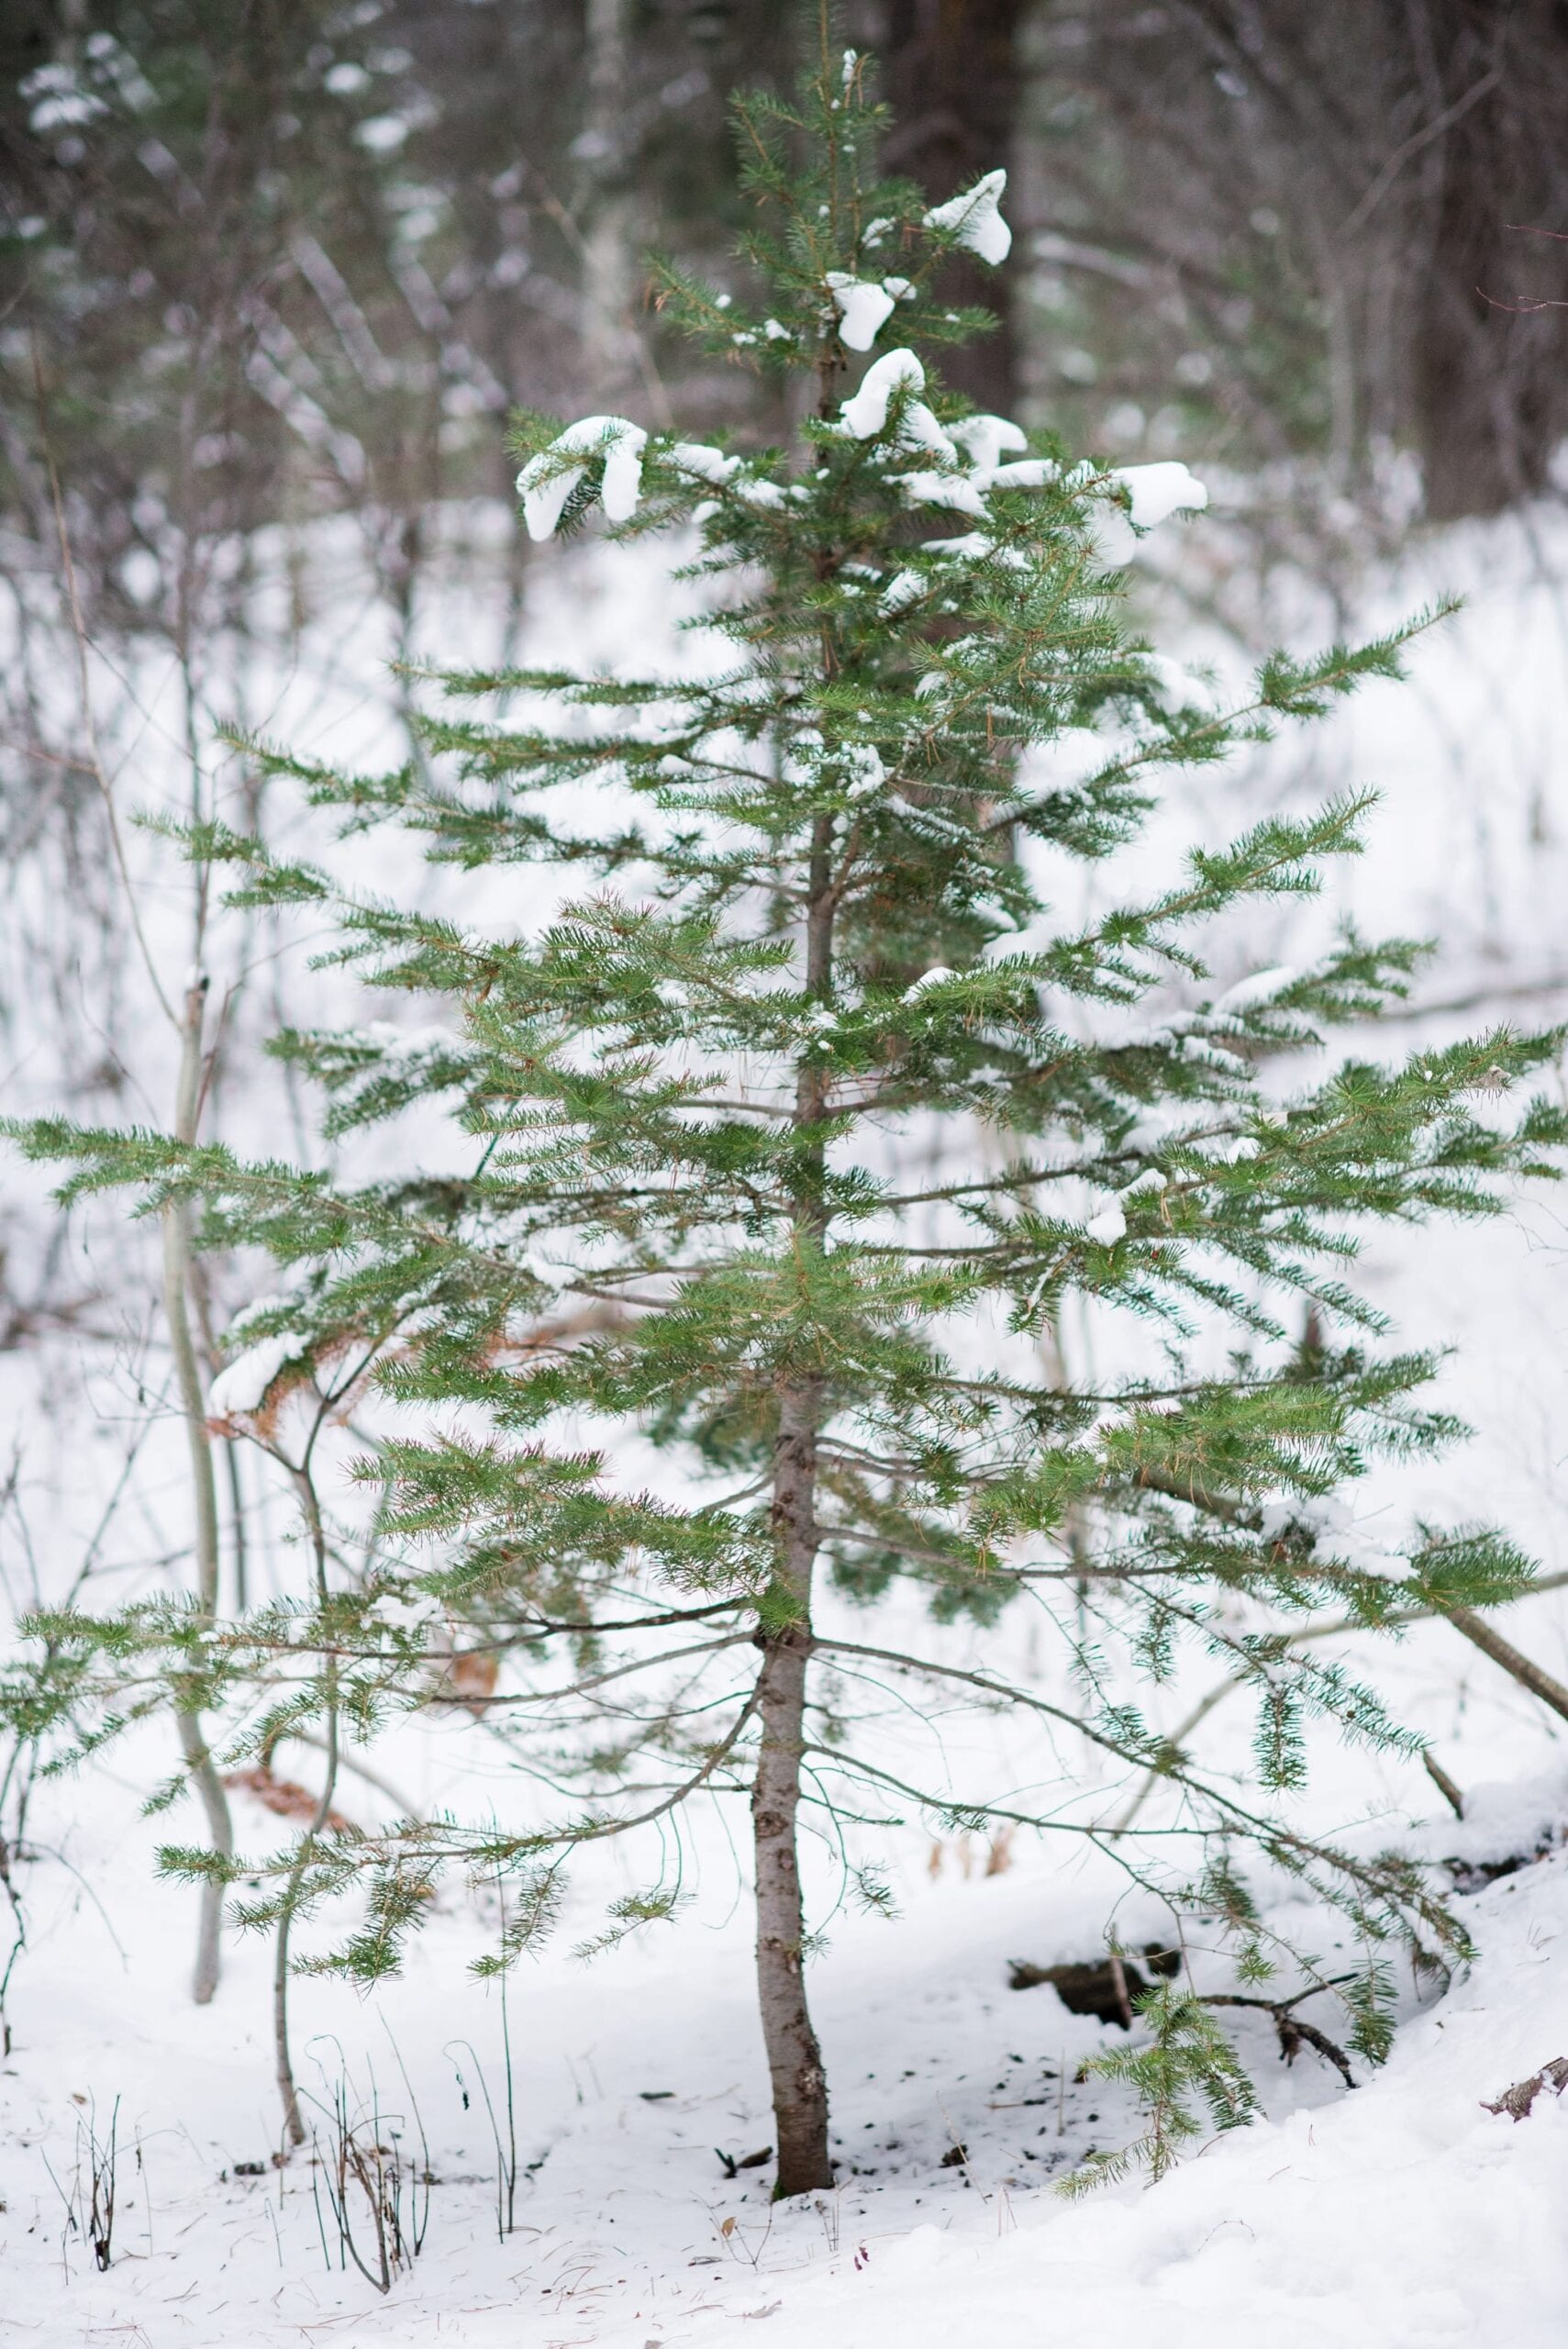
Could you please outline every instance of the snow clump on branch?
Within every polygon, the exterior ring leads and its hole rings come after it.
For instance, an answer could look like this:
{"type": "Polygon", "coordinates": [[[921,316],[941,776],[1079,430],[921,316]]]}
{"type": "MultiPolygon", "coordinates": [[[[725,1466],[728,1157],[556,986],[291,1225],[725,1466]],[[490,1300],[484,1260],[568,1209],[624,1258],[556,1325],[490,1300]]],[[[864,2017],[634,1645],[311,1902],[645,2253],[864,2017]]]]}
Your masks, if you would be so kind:
{"type": "Polygon", "coordinates": [[[856,393],[840,404],[841,421],[856,440],[873,439],[885,429],[889,406],[897,389],[906,384],[917,395],[925,386],[925,371],[915,352],[902,348],[888,352],[869,368],[856,393]]]}
{"type": "Polygon", "coordinates": [[[883,284],[853,278],[846,273],[830,272],[826,280],[840,315],[840,334],[847,348],[858,352],[870,351],[879,331],[895,306],[896,293],[883,284]]]}
{"type": "Polygon", "coordinates": [[[972,250],[993,267],[1006,260],[1011,249],[1012,232],[998,209],[1008,178],[1005,169],[996,169],[984,175],[973,186],[926,213],[924,225],[929,229],[952,232],[956,244],[972,250]]]}
{"type": "Polygon", "coordinates": [[[613,523],[628,520],[636,510],[641,495],[641,460],[648,435],[642,429],[623,417],[586,417],[569,426],[548,448],[527,461],[516,481],[523,500],[525,521],[530,539],[539,543],[552,537],[570,495],[597,459],[604,459],[600,494],[606,515],[613,523]]]}
{"type": "Polygon", "coordinates": [[[1113,469],[1110,478],[1129,494],[1131,520],[1135,529],[1151,529],[1177,511],[1201,511],[1208,506],[1208,488],[1180,461],[1162,462],[1113,469]]]}

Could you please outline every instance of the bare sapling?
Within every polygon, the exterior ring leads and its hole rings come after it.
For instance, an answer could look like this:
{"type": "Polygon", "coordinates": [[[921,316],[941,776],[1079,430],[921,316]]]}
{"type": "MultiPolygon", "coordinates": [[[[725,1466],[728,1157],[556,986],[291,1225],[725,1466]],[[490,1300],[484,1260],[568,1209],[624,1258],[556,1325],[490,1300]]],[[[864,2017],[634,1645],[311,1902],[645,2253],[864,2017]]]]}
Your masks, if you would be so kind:
{"type": "MultiPolygon", "coordinates": [[[[190,1319],[191,1257],[188,1201],[172,1198],[162,1208],[163,1298],[182,1412],[185,1421],[195,1517],[196,1613],[201,1629],[211,1629],[217,1618],[220,1554],[217,1494],[203,1382],[190,1319]]],[[[199,1704],[182,1700],[175,1714],[182,1753],[204,1812],[212,1852],[221,1863],[233,1858],[233,1831],[227,1794],[207,1743],[199,1704]]],[[[183,997],[175,1130],[185,1142],[194,1142],[199,1122],[205,1066],[203,1046],[206,981],[196,974],[183,997]]],[[[210,2002],[217,1988],[221,1965],[220,1941],[225,1882],[221,1869],[204,1878],[199,1889],[200,1913],[193,1995],[197,2005],[210,2002]]]]}

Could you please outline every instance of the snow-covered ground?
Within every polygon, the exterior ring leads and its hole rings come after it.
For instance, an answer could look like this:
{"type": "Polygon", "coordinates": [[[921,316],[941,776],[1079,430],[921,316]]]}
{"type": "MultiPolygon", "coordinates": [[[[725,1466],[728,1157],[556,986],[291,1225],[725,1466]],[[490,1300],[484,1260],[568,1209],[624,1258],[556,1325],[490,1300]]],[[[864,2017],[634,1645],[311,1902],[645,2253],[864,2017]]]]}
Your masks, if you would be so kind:
{"type": "Polygon", "coordinates": [[[51,2343],[125,2338],[164,2348],[311,2340],[565,2344],[706,2343],[766,2317],[770,2342],[826,2349],[1093,2339],[1109,2348],[1240,2349],[1265,2335],[1286,2349],[1446,2349],[1451,2343],[1555,2349],[1568,2320],[1568,2109],[1547,2084],[1524,2121],[1483,2108],[1568,2050],[1568,1855],[1554,1845],[1568,1802],[1563,1768],[1534,1782],[1475,1790],[1469,1820],[1415,1831],[1417,1847],[1471,1864],[1523,1855],[1524,1865],[1459,1900],[1481,1954],[1442,1997],[1414,1995],[1391,2062],[1351,2092],[1310,2053],[1284,2070],[1263,2028],[1240,2034],[1266,2098],[1267,2118],[1206,2146],[1164,2183],[1063,2204],[1050,2183],[1086,2150],[1134,2126],[1123,2097],[1075,2072],[1118,2028],[1068,2015],[1051,1988],[1008,1989],[1006,1960],[1095,1950],[1107,1897],[1104,1875],[1054,1868],[1032,1849],[995,1876],[950,1848],[937,1877],[910,1852],[900,1922],[847,1921],[814,1971],[843,2176],[833,2195],[771,2210],[766,2171],[724,2170],[769,2142],[765,2079],[748,1998],[744,1903],[584,1966],[555,1952],[515,1977],[509,1995],[518,2168],[514,2232],[496,2236],[496,2150],[478,2083],[502,2097],[499,1997],[466,1980],[474,1921],[458,1907],[436,1920],[404,1978],[368,2006],[343,1987],[304,1986],[299,2027],[318,2124],[345,2075],[410,2147],[423,2127],[432,2177],[423,2254],[385,2300],[323,2254],[319,2176],[305,2158],[278,2173],[266,2037],[266,1952],[242,1946],[214,2008],[191,2009],[182,1982],[189,1896],[148,1885],[149,1839],[129,1826],[127,1789],[111,1787],[27,1871],[37,1934],[17,1997],[19,2041],[5,2074],[6,2336],[51,2343]],[[113,2266],[101,2274],[64,2213],[87,2192],[86,2125],[106,2136],[117,2098],[119,2163],[113,2266]]]}
{"type": "MultiPolygon", "coordinates": [[[[1006,1962],[1093,1956],[1122,1889],[1109,1863],[1072,1842],[1016,1838],[1004,1868],[913,1823],[889,1842],[898,1920],[840,1914],[812,1970],[843,2175],[833,2196],[772,2210],[768,2167],[726,2169],[769,2143],[766,2086],[750,1995],[749,1898],[722,1820],[705,1820],[689,1852],[689,1913],[587,1965],[569,1954],[635,1875],[617,1854],[582,1874],[556,1941],[508,1989],[518,2169],[514,2229],[499,2241],[486,2083],[505,2132],[500,1996],[467,1971],[494,1934],[483,1900],[446,1889],[401,1978],[368,2000],[329,1980],[298,1985],[295,2037],[320,2128],[339,2080],[429,2154],[425,2248],[385,2300],[323,2252],[321,2176],[304,2159],[276,2171],[265,1945],[232,1943],[218,2001],[200,2012],[185,1998],[195,1897],[153,1877],[154,1827],[139,1811],[171,1758],[151,1732],[38,1793],[16,1879],[28,1930],[8,1985],[15,2045],[4,2066],[4,2325],[21,2342],[261,2343],[702,2343],[764,2321],[769,2342],[847,2349],[967,2341],[1229,2349],[1266,2337],[1284,2349],[1559,2343],[1568,2336],[1568,2113],[1549,2086],[1522,2122],[1482,2108],[1568,2049],[1568,1774],[1557,1723],[1445,1626],[1423,1625],[1396,1647],[1346,1644],[1466,1792],[1466,1821],[1453,1821],[1420,1768],[1315,1747],[1312,1820],[1473,1865],[1460,1901],[1480,1954],[1445,1991],[1408,1984],[1393,2061],[1351,2091],[1310,2052],[1284,2070],[1262,2021],[1237,2034],[1265,2095],[1267,2118],[1207,2147],[1153,2191],[1135,2184],[1068,2205],[1050,2189],[1084,2154],[1136,2133],[1126,2097],[1077,2071],[1118,2029],[1069,2015],[1051,1987],[1010,1991],[1006,1962]],[[72,2226],[117,2099],[118,2205],[106,2273],[72,2226]],[[1479,1863],[1527,1861],[1488,1885],[1479,1863]]],[[[1368,593],[1369,625],[1458,584],[1471,607],[1414,651],[1412,688],[1373,687],[1328,727],[1176,793],[1147,855],[1350,783],[1385,788],[1365,858],[1333,875],[1329,914],[1437,936],[1441,950],[1397,1039],[1433,1040],[1496,1016],[1545,1021],[1568,1007],[1568,807],[1560,526],[1535,520],[1443,540],[1368,593]]],[[[1568,1274],[1562,1202],[1543,1191],[1505,1226],[1377,1238],[1361,1276],[1409,1342],[1456,1347],[1440,1397],[1479,1431],[1450,1461],[1374,1481],[1361,1507],[1507,1523],[1551,1574],[1567,1570],[1562,1431],[1568,1422],[1568,1274]]],[[[96,1300],[81,1327],[0,1358],[15,1465],[0,1540],[11,1602],[61,1590],[117,1486],[125,1439],[163,1378],[148,1261],[103,1208],[72,1235],[96,1300]]],[[[662,639],[669,618],[648,550],[619,575],[590,551],[553,551],[538,571],[530,649],[544,658],[614,659],[662,639]]],[[[175,1426],[167,1419],[133,1463],[105,1559],[117,1594],[184,1542],[175,1426]]],[[[457,1721],[435,1717],[374,1759],[422,1807],[502,1802],[506,1787],[457,1721]]],[[[359,749],[354,677],[308,665],[253,692],[267,729],[329,756],[359,749]]],[[[914,1729],[951,1773],[1031,1774],[1028,1732],[956,1718],[914,1729]]],[[[1568,1594],[1548,1593],[1509,1610],[1503,1628],[1568,1679],[1568,1594]]],[[[129,1114],[156,1114],[171,1085],[156,1029],[128,1024],[129,1114]]],[[[1221,981],[1292,956],[1301,940],[1273,914],[1227,938],[1221,981]]],[[[1245,1766],[1245,1711],[1220,1705],[1195,1734],[1200,1755],[1245,1766]]],[[[226,1131],[275,1140],[279,1097],[258,1090],[221,1100],[226,1131]]],[[[51,1103],[43,1013],[12,1069],[27,1107],[51,1103]]],[[[437,608],[421,633],[429,650],[478,657],[468,621],[437,608]]],[[[250,1485],[259,1576],[287,1511],[250,1485]]],[[[241,1842],[271,1846],[278,1822],[237,1795],[241,1842]]],[[[1161,1718],[1173,1726],[1206,1691],[1202,1678],[1165,1691],[1161,1718]]],[[[172,880],[153,932],[177,952],[180,888],[172,880]]],[[[368,1821],[380,1797],[349,1776],[339,1802],[368,1821]]],[[[1120,1906],[1129,1943],[1164,1929],[1120,1906]]],[[[152,750],[126,796],[152,797],[152,750]]],[[[293,1748],[284,1765],[308,1781],[315,1757],[293,1748]]],[[[254,1031],[279,1008],[253,989],[254,1031]]],[[[1136,858],[1095,888],[1132,886],[1136,858]]],[[[132,842],[145,871],[166,852],[132,842]]]]}

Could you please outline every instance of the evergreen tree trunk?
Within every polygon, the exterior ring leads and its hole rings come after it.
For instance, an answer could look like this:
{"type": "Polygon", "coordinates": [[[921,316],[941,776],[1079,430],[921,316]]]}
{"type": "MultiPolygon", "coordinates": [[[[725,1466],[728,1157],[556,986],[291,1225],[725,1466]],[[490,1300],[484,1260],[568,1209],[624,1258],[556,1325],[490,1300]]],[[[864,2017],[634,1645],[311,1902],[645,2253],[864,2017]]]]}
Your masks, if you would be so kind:
{"type": "MultiPolygon", "coordinates": [[[[759,2004],[773,2097],[777,2152],[775,2195],[780,2199],[832,2187],[826,2076],[806,1998],[804,1973],[805,1922],[796,1830],[810,1655],[812,1577],[818,1542],[816,1505],[817,1433],[824,1406],[821,1381],[806,1377],[790,1384],[780,1396],[772,1513],[777,1549],[775,1598],[783,1599],[784,1618],[758,1633],[763,1657],[756,1691],[762,1739],[752,1799],[755,1864],[759,2004]]],[[[824,1233],[823,1146],[814,1136],[826,1107],[823,1073],[808,1063],[797,1076],[795,1126],[807,1135],[793,1218],[797,1246],[819,1252],[824,1233]]],[[[830,883],[831,818],[818,818],[812,845],[806,941],[806,989],[826,1001],[831,989],[834,902],[830,883]]]]}
{"type": "Polygon", "coordinates": [[[806,1994],[803,1957],[805,1925],[796,1831],[809,1660],[811,1578],[817,1538],[815,1519],[816,1447],[821,1391],[809,1382],[783,1398],[775,1457],[773,1520],[779,1539],[779,1580],[795,1612],[785,1627],[760,1634],[763,1656],[756,1691],[762,1734],[752,1798],[757,1906],[757,1963],[760,2010],[772,2083],[777,2142],[776,2195],[782,2198],[831,2187],[826,2076],[806,1994]]]}

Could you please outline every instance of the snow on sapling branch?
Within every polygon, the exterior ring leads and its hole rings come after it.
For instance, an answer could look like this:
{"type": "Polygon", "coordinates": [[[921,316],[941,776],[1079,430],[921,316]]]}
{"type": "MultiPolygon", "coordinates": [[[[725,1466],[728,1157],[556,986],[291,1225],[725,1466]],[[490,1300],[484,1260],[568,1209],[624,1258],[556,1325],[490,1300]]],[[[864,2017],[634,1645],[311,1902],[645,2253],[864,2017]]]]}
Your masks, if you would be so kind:
{"type": "MultiPolygon", "coordinates": [[[[1369,1950],[1392,1934],[1452,1945],[1457,1930],[1416,1868],[1310,1836],[1291,1809],[1315,1720],[1369,1747],[1412,1748],[1369,1687],[1281,1638],[1326,1604],[1374,1629],[1410,1599],[1486,1606],[1523,1587],[1529,1565],[1495,1532],[1373,1543],[1329,1502],[1380,1456],[1426,1453],[1456,1431],[1420,1404],[1431,1361],[1378,1352],[1379,1318],[1346,1282],[1364,1220],[1493,1214],[1518,1176],[1553,1165],[1565,1120],[1541,1100],[1507,1121],[1500,1100],[1551,1057],[1554,1039],[1499,1031],[1389,1064],[1353,1061],[1286,1096],[1262,1084],[1262,1048],[1307,1044],[1403,995],[1418,949],[1347,935],[1312,963],[1224,993],[1208,977],[1210,938],[1238,907],[1317,891],[1323,860],[1355,852],[1365,797],[1261,822],[1084,923],[1045,903],[1045,858],[1104,861],[1138,834],[1165,770],[1211,762],[1398,667],[1409,629],[1311,661],[1273,658],[1227,707],[1134,634],[1108,538],[1204,509],[1184,467],[1106,468],[946,393],[936,360],[981,323],[933,292],[954,249],[1003,259],[1002,173],[941,206],[874,169],[884,124],[863,59],[826,47],[796,105],[750,97],[736,111],[751,227],[733,296],[662,262],[653,279],[666,317],[722,358],[807,394],[789,448],[728,450],[613,417],[519,425],[524,524],[541,540],[603,508],[610,541],[677,530],[683,576],[707,590],[710,661],[666,674],[634,644],[613,671],[432,671],[418,766],[353,776],[256,745],[256,760],[357,831],[387,823],[419,836],[433,864],[528,866],[537,903],[560,871],[557,908],[524,930],[363,898],[336,873],[274,866],[260,842],[204,841],[249,874],[238,894],[333,908],[342,959],[372,985],[429,1000],[435,1030],[294,1032],[276,1047],[320,1085],[345,1148],[413,1103],[445,1105],[470,1171],[395,1163],[358,1184],[148,1136],[33,1125],[22,1146],[76,1163],[69,1194],[116,1185],[201,1202],[206,1241],[269,1249],[288,1286],[241,1333],[286,1355],[248,1410],[257,1427],[351,1345],[374,1355],[378,1564],[318,1605],[209,1634],[239,1679],[291,1659],[296,1701],[327,1702],[316,1646],[366,1725],[429,1697],[429,1662],[409,1623],[454,1616],[500,1668],[475,1709],[531,1772],[505,1822],[438,1819],[314,1850],[295,1906],[369,1883],[365,1920],[338,1961],[362,1981],[389,1969],[439,1868],[513,1879],[509,1952],[549,1925],[574,1849],[675,1820],[698,1794],[750,1804],[758,1901],[758,1984],[784,2195],[830,2184],[826,2081],[807,2006],[800,1830],[863,1843],[866,1816],[1012,1820],[1097,1843],[1143,1887],[1229,1925],[1255,1975],[1279,1959],[1240,1897],[1237,1854],[1251,1849],[1348,1915],[1369,1950]],[[1010,1711],[1039,1732],[1040,1794],[1012,1803],[948,1779],[889,1688],[1010,1711]],[[1257,1782],[1243,1789],[1161,1737],[1150,1698],[1195,1650],[1244,1675],[1258,1701],[1257,1782]],[[1140,1334],[1123,1371],[1098,1384],[1069,1376],[1054,1337],[1070,1300],[1140,1334]],[[1124,1789],[1152,1770],[1181,1796],[1183,1836],[1102,1829],[1124,1789]],[[854,1609],[898,1589],[929,1600],[929,1634],[861,1638],[854,1609]],[[1049,754],[1092,731],[1103,763],[1062,784],[1049,754]],[[1028,1682],[1016,1666],[1026,1608],[1051,1643],[1028,1682]]],[[[1158,2167],[1183,2135],[1191,2090],[1242,2118],[1246,2093],[1212,2019],[1170,1989],[1139,2055],[1158,2167]]],[[[670,1914],[678,1885],[661,1875],[610,1925],[670,1914]]],[[[109,1700],[123,1635],[88,1628],[109,1700]]]]}

